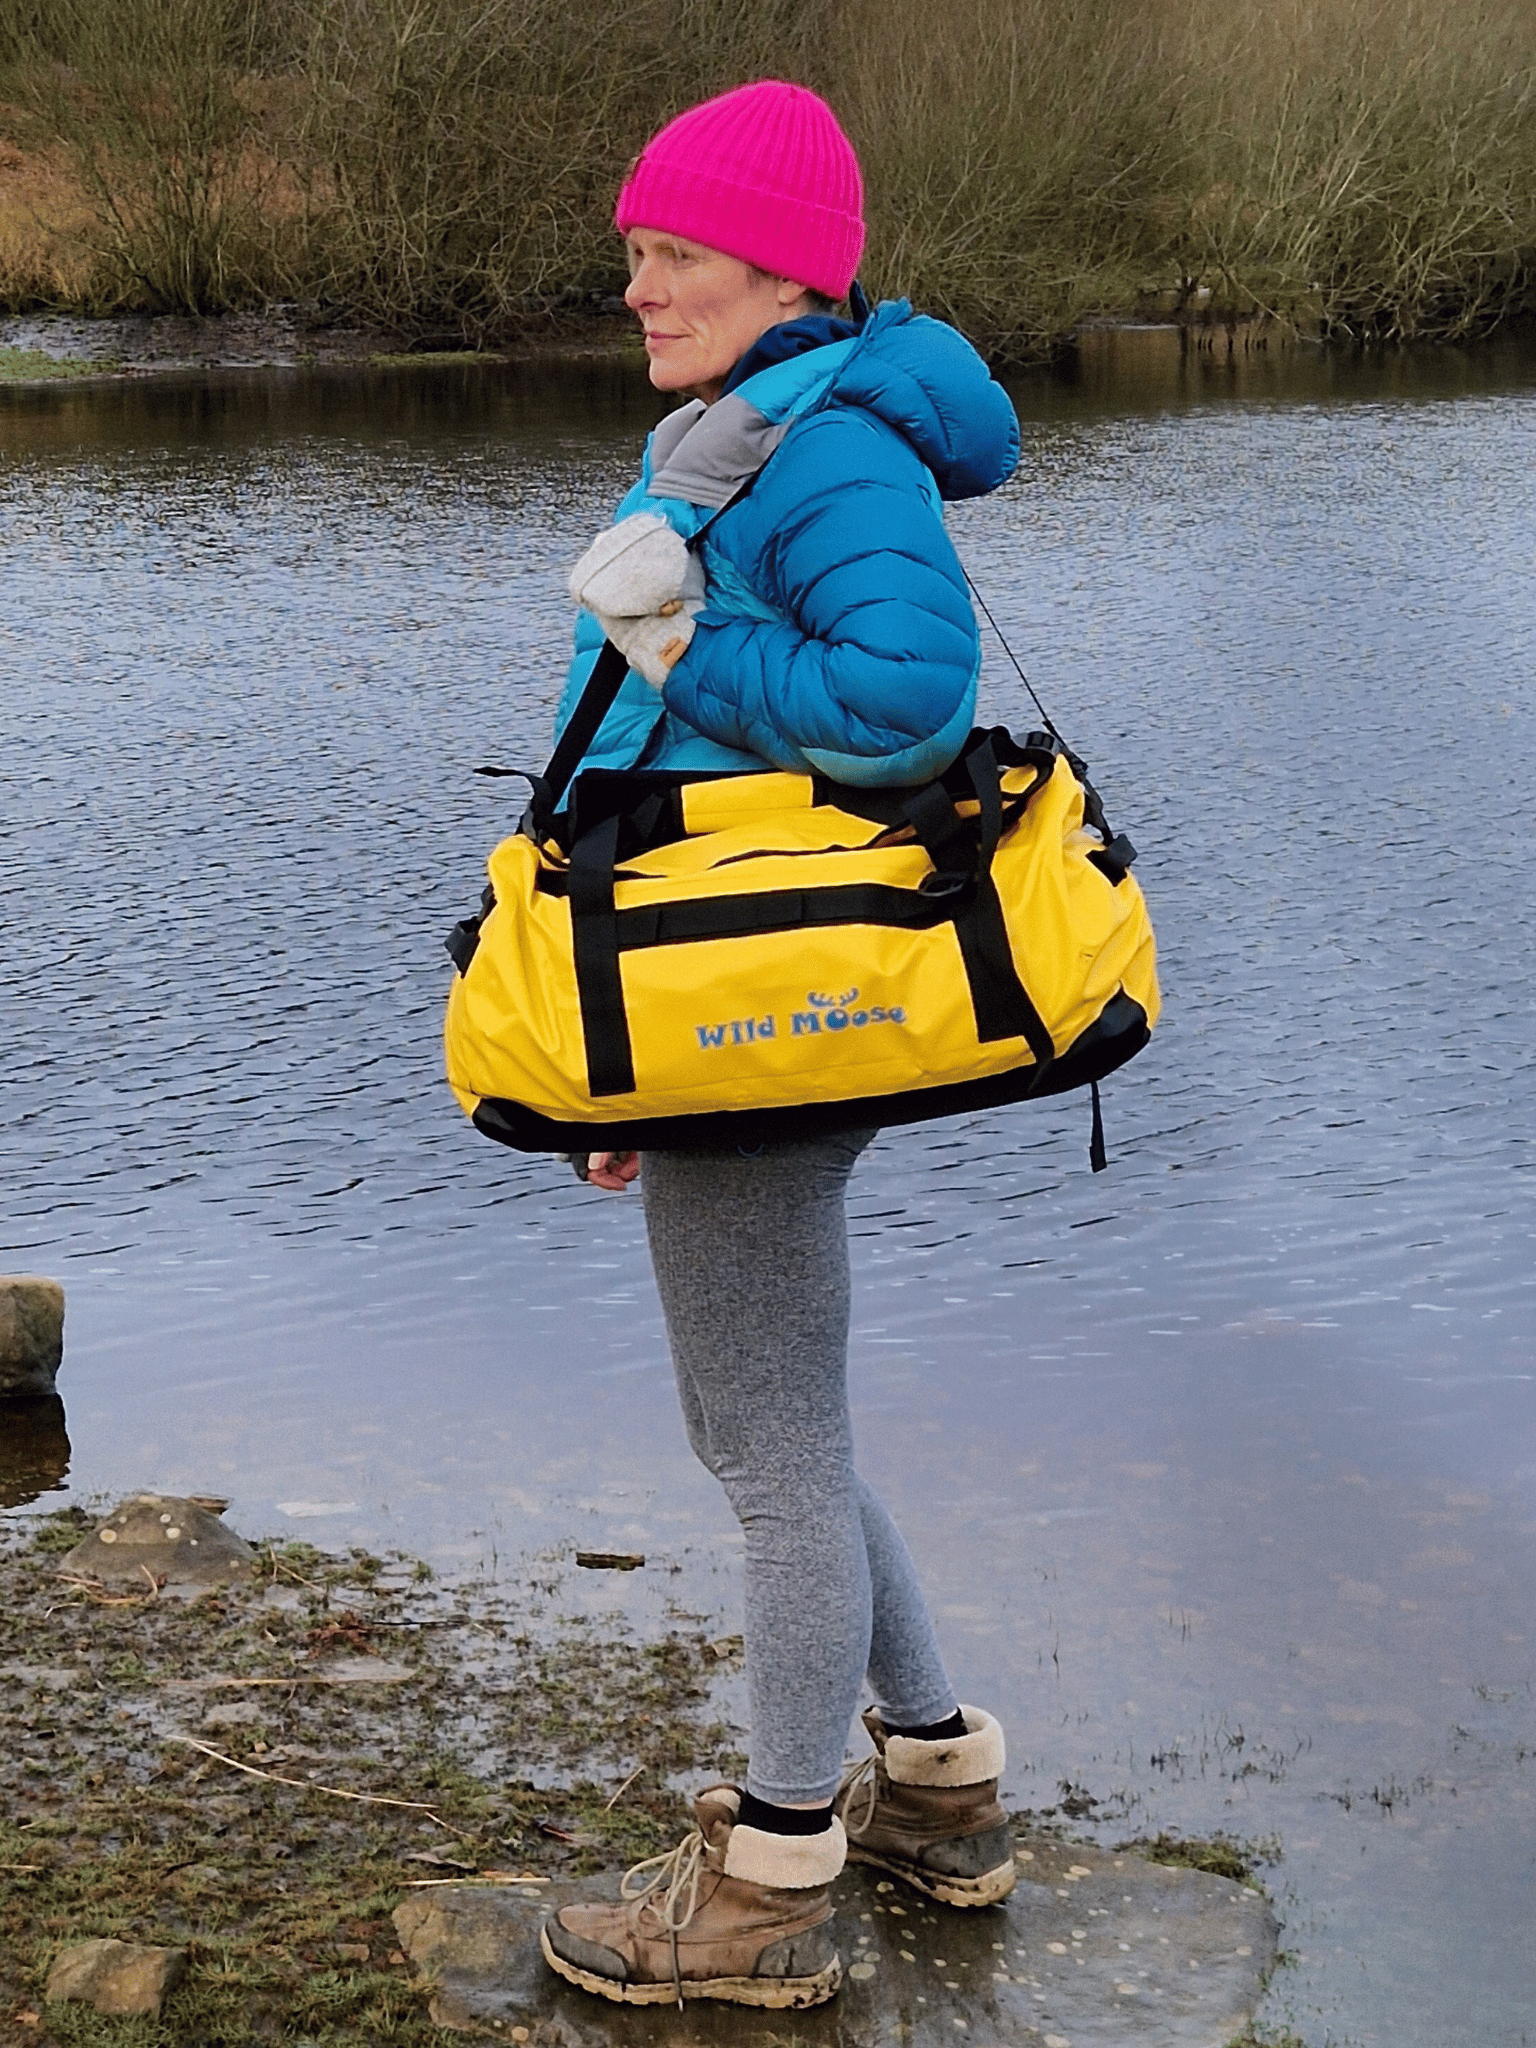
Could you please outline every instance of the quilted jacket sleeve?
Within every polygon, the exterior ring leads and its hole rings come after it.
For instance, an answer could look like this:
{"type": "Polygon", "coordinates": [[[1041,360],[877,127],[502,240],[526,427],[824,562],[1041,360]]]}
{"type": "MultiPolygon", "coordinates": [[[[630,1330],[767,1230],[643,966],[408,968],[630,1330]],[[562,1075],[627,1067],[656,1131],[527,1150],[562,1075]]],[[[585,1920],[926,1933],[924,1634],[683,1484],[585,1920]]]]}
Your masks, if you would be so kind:
{"type": "Polygon", "coordinates": [[[667,708],[710,737],[792,769],[808,768],[856,785],[912,785],[929,779],[952,761],[972,723],[979,656],[977,627],[959,565],[920,459],[890,429],[863,411],[834,406],[799,423],[749,496],[722,521],[715,544],[776,621],[706,612],[664,691],[667,708]]]}

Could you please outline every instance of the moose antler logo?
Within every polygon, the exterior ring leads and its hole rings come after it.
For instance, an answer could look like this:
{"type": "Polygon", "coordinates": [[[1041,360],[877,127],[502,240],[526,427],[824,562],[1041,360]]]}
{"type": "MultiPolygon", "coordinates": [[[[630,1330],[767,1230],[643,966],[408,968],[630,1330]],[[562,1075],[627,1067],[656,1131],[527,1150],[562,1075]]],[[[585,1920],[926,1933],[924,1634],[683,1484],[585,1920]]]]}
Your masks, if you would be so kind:
{"type": "Polygon", "coordinates": [[[816,1009],[845,1009],[855,1002],[859,992],[857,985],[839,996],[823,995],[808,991],[807,1001],[816,1009]]]}

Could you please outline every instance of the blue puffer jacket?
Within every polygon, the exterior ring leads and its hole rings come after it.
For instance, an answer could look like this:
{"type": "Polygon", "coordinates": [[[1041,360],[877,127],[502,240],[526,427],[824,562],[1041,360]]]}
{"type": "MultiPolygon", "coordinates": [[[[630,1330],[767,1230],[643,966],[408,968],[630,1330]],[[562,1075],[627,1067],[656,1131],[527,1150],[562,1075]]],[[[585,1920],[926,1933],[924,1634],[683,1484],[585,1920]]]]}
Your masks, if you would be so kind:
{"type": "MultiPolygon", "coordinates": [[[[685,538],[694,535],[759,467],[760,478],[711,528],[702,545],[708,596],[689,649],[672,671],[662,700],[632,671],[583,765],[725,771],[765,766],[817,771],[853,785],[908,786],[931,779],[952,761],[972,723],[980,656],[977,626],[959,563],[944,528],[940,501],[982,494],[1008,478],[1018,458],[1018,426],[1010,401],[962,335],[899,301],[880,305],[857,334],[760,369],[708,408],[696,401],[664,419],[648,441],[641,477],[617,509],[619,519],[643,510],[661,513],[685,538]]],[[[559,724],[568,719],[602,642],[596,619],[582,611],[559,724]]]]}

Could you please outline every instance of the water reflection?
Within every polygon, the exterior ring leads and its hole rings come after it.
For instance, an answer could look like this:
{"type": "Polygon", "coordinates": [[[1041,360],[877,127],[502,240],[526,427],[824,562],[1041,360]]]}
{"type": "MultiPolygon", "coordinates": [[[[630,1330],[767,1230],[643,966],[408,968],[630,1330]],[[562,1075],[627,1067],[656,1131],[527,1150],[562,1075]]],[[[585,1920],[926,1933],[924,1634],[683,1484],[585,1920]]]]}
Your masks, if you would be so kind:
{"type": "Polygon", "coordinates": [[[1536,384],[1536,326],[1504,331],[1492,340],[1422,352],[1329,349],[1253,322],[1207,326],[1110,326],[1086,329],[1069,355],[1048,376],[1027,379],[1033,397],[1025,402],[1033,414],[1052,404],[1123,414],[1144,408],[1159,411],[1191,404],[1272,401],[1291,407],[1312,403],[1420,403],[1511,391],[1536,384]]]}
{"type": "MultiPolygon", "coordinates": [[[[1536,1697],[1528,1586],[1536,1553],[1530,960],[1536,916],[1522,858],[1536,792],[1535,377],[1527,357],[1155,359],[1160,340],[1068,380],[1021,379],[1025,460],[1006,494],[955,511],[957,543],[1137,845],[1162,944],[1169,1012],[1152,1048],[1106,1091],[1112,1171],[1090,1177],[1081,1106],[1060,1101],[883,1136],[855,1181],[856,1379],[864,1456],[919,1550],[965,1687],[1010,1705],[1015,1796],[1046,1805],[1064,1779],[1117,1802],[1107,1828],[1224,1826],[1285,1837],[1293,1951],[1272,2018],[1324,2039],[1515,2043],[1536,1997],[1526,1930],[1536,1697]]],[[[552,1162],[497,1152],[460,1121],[440,1082],[441,932],[475,900],[483,854],[517,801],[473,765],[539,757],[565,647],[571,542],[606,519],[655,400],[627,378],[440,372],[192,380],[0,401],[0,506],[10,603],[0,620],[7,810],[0,822],[0,908],[11,936],[5,1254],[67,1280],[77,1486],[231,1493],[235,1525],[259,1534],[299,1512],[316,1541],[414,1544],[473,1566],[562,1540],[678,1563],[622,1588],[626,1604],[735,1600],[730,1518],[682,1445],[636,1206],[593,1195],[552,1162]]],[[[1017,682],[995,663],[984,715],[1031,722],[1017,682]]]]}
{"type": "Polygon", "coordinates": [[[421,369],[370,366],[174,372],[99,384],[62,382],[0,387],[0,448],[36,461],[91,452],[143,457],[151,451],[216,444],[226,459],[235,449],[267,446],[274,435],[326,440],[462,442],[511,432],[583,440],[590,432],[642,435],[666,407],[636,368],[620,363],[572,363],[541,368],[432,363],[421,369]]]}
{"type": "Polygon", "coordinates": [[[0,1400],[0,1507],[8,1508],[29,1505],[47,1493],[63,1490],[71,1454],[62,1399],[56,1395],[11,1397],[0,1400]]]}

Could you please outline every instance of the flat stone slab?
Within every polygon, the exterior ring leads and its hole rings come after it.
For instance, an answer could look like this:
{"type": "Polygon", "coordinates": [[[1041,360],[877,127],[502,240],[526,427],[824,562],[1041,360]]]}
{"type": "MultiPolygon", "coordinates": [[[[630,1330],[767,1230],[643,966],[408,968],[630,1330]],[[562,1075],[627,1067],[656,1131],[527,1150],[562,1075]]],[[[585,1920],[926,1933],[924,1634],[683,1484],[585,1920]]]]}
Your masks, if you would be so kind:
{"type": "Polygon", "coordinates": [[[169,1589],[201,1589],[253,1575],[257,1553],[213,1513],[189,1499],[156,1494],[140,1494],[119,1505],[61,1560],[60,1572],[147,1590],[150,1580],[169,1589]]]}
{"type": "Polygon", "coordinates": [[[674,2007],[630,2008],[589,1996],[555,1979],[538,1954],[537,1929],[546,1912],[576,1897],[612,1897],[614,1881],[532,1887],[440,1886],[399,1906],[394,1919],[406,1955],[435,1986],[431,2014],[438,2026],[548,2048],[773,2048],[791,2034],[802,2048],[936,2048],[968,2040],[998,2048],[1225,2048],[1254,2015],[1276,1954],[1277,1924],[1263,1896],[1229,1880],[1104,1850],[1027,1838],[1020,1841],[1019,1884],[1003,1906],[961,1913],[851,1866],[838,1888],[838,1939],[847,1971],[840,1996],[820,2009],[782,2013],[690,2002],[681,2016],[674,2007]]]}
{"type": "Polygon", "coordinates": [[[65,1295],[61,1283],[39,1276],[0,1276],[0,1397],[52,1394],[62,1354],[65,1295]]]}
{"type": "Polygon", "coordinates": [[[187,1970],[186,1951],[98,1938],[72,1945],[57,1955],[50,1969],[45,1990],[46,2002],[73,2001],[87,2003],[100,2013],[112,2015],[157,2015],[164,1998],[187,1970]]]}

